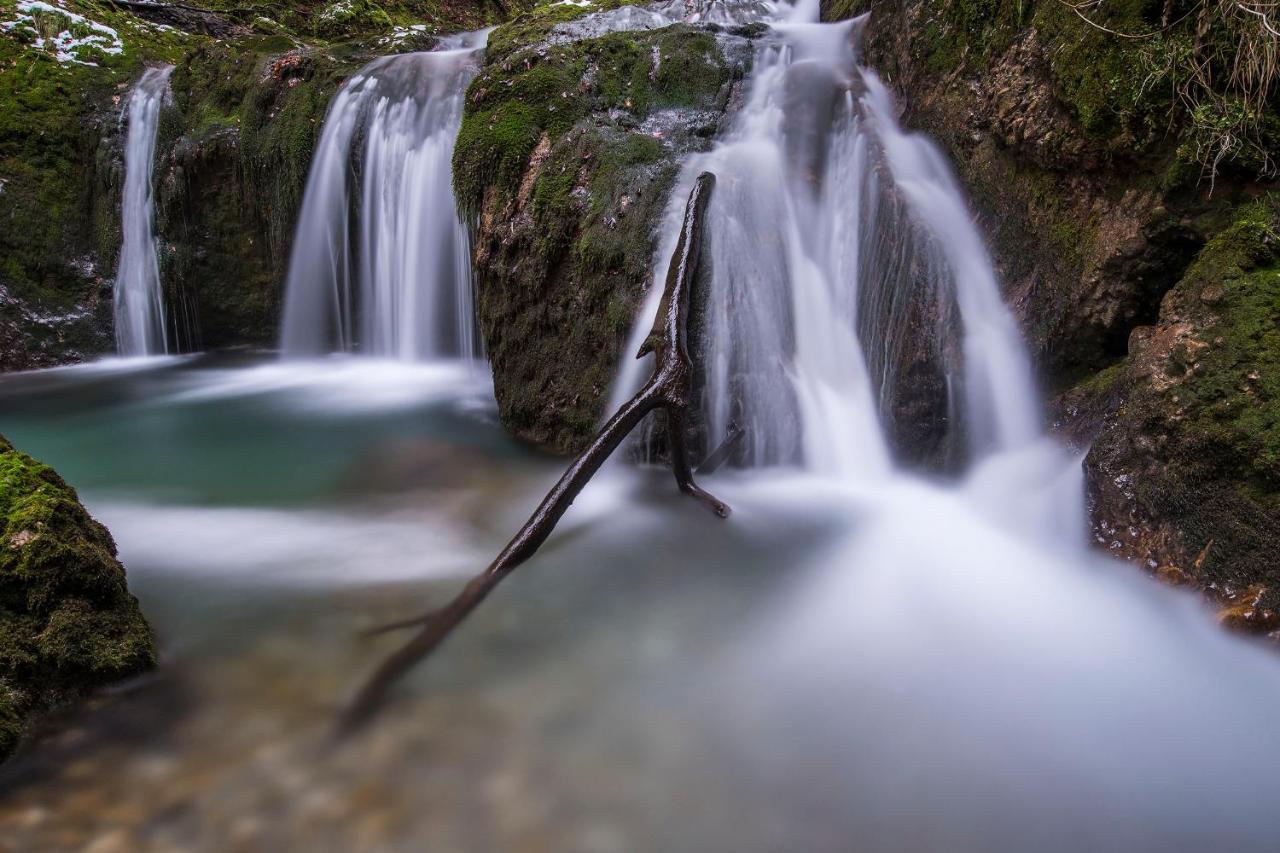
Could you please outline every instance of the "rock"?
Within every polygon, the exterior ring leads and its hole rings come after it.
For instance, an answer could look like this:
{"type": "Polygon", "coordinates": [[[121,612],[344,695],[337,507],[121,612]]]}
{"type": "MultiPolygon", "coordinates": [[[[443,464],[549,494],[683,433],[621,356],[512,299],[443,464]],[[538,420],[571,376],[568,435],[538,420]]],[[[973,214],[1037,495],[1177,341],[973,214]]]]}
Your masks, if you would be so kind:
{"type": "Polygon", "coordinates": [[[1260,599],[1242,610],[1232,598],[1224,621],[1242,629],[1270,623],[1261,613],[1280,610],[1280,569],[1273,556],[1280,551],[1280,332],[1274,319],[1280,315],[1280,253],[1276,253],[1274,235],[1280,232],[1280,199],[1268,198],[1236,210],[1235,220],[1213,237],[1186,273],[1165,295],[1156,324],[1133,331],[1128,358],[1062,396],[1058,404],[1080,441],[1092,444],[1085,461],[1091,512],[1098,536],[1113,553],[1143,564],[1180,566],[1193,584],[1207,590],[1252,589],[1260,599]],[[1135,531],[1133,536],[1112,536],[1115,530],[1135,531]]]}
{"type": "MultiPolygon", "coordinates": [[[[501,423],[511,435],[547,452],[568,453],[582,446],[597,428],[635,311],[650,280],[657,228],[682,154],[707,148],[752,55],[748,37],[682,24],[640,31],[603,34],[589,7],[555,4],[539,7],[492,32],[482,71],[471,86],[454,156],[454,180],[459,202],[477,221],[473,244],[478,319],[491,364],[501,423]]],[[[624,7],[602,11],[602,15],[636,14],[642,23],[650,13],[624,7]]]]}
{"type": "Polygon", "coordinates": [[[74,492],[53,470],[21,453],[0,436],[0,760],[9,757],[37,715],[111,683],[151,669],[156,663],[153,636],[126,584],[125,570],[116,558],[115,544],[107,530],[87,513],[74,492]]]}
{"type": "Polygon", "coordinates": [[[1227,598],[1224,605],[1218,612],[1218,618],[1221,624],[1228,629],[1243,633],[1256,634],[1267,634],[1280,628],[1280,613],[1262,605],[1267,592],[1266,587],[1260,584],[1254,584],[1247,589],[1227,598]]]}

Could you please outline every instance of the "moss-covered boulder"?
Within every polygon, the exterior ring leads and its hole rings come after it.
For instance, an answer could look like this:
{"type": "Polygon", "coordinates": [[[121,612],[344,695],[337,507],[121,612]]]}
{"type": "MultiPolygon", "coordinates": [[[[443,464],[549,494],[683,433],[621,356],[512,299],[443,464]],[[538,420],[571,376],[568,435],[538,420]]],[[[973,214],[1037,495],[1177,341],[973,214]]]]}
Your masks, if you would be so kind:
{"type": "Polygon", "coordinates": [[[108,531],[88,514],[75,493],[53,470],[16,450],[0,436],[0,761],[12,754],[34,716],[105,685],[148,670],[156,665],[153,636],[126,584],[125,570],[117,559],[115,545],[108,531]]]}
{"type": "MultiPolygon", "coordinates": [[[[1280,197],[1271,196],[1237,210],[1233,220],[1213,237],[1179,282],[1165,295],[1157,322],[1132,332],[1128,359],[1064,394],[1059,407],[1093,444],[1085,461],[1099,545],[1162,575],[1197,584],[1227,603],[1248,590],[1262,611],[1280,612],[1280,426],[1280,197]]],[[[1239,627],[1280,628],[1280,621],[1261,621],[1239,627]]]]}
{"type": "Polygon", "coordinates": [[[497,29],[490,38],[484,68],[470,86],[454,158],[454,182],[460,205],[473,216],[478,318],[492,366],[501,419],[508,432],[541,449],[562,454],[577,449],[596,430],[637,305],[650,280],[658,226],[681,155],[710,146],[734,90],[750,63],[752,31],[729,32],[680,24],[655,29],[601,34],[589,16],[611,15],[620,4],[607,2],[586,6],[549,2],[497,29]]]}

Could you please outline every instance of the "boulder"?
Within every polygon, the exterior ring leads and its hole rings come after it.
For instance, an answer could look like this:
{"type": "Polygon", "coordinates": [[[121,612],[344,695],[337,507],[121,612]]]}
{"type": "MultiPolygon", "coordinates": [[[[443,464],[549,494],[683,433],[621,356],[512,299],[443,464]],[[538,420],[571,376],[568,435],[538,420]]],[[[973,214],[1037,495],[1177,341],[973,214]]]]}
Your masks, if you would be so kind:
{"type": "Polygon", "coordinates": [[[90,516],[75,493],[55,471],[20,452],[0,436],[0,761],[11,755],[37,716],[107,685],[154,668],[156,655],[153,635],[128,587],[124,568],[117,558],[115,544],[106,528],[90,516]]]}

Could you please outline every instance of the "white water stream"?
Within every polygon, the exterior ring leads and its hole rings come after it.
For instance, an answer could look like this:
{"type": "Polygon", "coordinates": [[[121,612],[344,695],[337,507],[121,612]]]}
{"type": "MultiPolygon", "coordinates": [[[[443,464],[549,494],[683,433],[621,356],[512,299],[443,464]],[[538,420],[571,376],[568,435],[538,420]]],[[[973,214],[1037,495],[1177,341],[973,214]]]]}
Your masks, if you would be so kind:
{"type": "Polygon", "coordinates": [[[122,242],[117,267],[113,301],[117,350],[120,355],[133,356],[164,354],[169,350],[154,228],[154,210],[152,186],[155,147],[161,108],[167,95],[172,65],[147,69],[129,95],[127,106],[127,129],[125,159],[125,180],[122,203],[122,242]]]}
{"type": "Polygon", "coordinates": [[[388,56],[375,60],[347,81],[331,103],[310,171],[290,261],[280,344],[286,357],[311,356],[337,351],[413,360],[477,356],[468,233],[456,210],[451,178],[451,161],[467,85],[476,73],[487,30],[446,40],[437,51],[388,56]]]}

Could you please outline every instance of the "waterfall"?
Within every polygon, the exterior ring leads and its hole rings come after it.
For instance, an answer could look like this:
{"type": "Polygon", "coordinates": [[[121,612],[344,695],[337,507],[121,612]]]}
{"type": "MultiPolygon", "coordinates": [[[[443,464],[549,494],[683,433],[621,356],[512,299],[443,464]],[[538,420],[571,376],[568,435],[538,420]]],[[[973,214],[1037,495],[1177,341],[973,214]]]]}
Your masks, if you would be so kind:
{"type": "MultiPolygon", "coordinates": [[[[690,158],[671,198],[654,267],[664,269],[674,245],[683,198],[697,173],[713,171],[719,180],[708,213],[705,252],[708,270],[700,353],[705,375],[700,404],[709,448],[718,445],[735,425],[744,431],[737,460],[746,466],[799,465],[814,472],[860,481],[883,479],[911,452],[953,465],[1033,445],[1042,435],[1036,389],[1015,322],[1002,301],[991,261],[945,158],[928,138],[901,130],[888,91],[871,70],[857,66],[855,42],[866,18],[834,24],[812,24],[813,9],[802,3],[771,23],[773,32],[759,46],[747,96],[728,134],[710,152],[690,158]]],[[[625,365],[614,396],[626,395],[646,368],[625,365]]],[[[636,328],[647,329],[659,294],[653,292],[636,328]]]]}
{"type": "Polygon", "coordinates": [[[166,97],[172,65],[146,69],[128,98],[125,161],[125,181],[122,200],[122,238],[113,297],[117,350],[121,355],[134,356],[165,353],[169,349],[153,222],[154,214],[152,183],[155,147],[161,107],[166,97]]]}
{"type": "Polygon", "coordinates": [[[309,175],[289,265],[280,348],[287,357],[312,356],[339,350],[413,361],[479,355],[473,315],[469,236],[456,208],[451,179],[451,161],[467,86],[474,76],[487,31],[451,38],[437,51],[383,57],[373,61],[346,82],[330,105],[309,175]]]}

